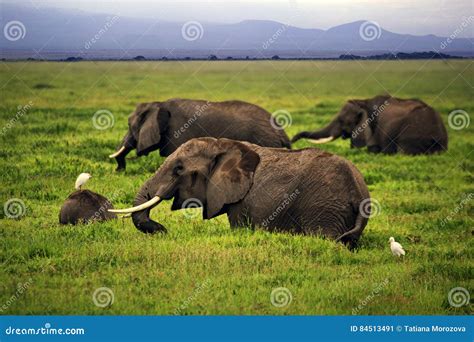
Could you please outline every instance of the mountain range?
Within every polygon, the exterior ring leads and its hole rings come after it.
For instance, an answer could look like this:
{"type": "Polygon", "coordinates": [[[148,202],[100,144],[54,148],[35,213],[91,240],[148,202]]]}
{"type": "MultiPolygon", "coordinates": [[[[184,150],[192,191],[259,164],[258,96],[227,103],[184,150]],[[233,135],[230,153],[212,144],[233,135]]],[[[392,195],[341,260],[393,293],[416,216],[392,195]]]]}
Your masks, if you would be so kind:
{"type": "Polygon", "coordinates": [[[236,57],[267,58],[276,54],[288,58],[335,57],[341,54],[355,54],[363,56],[391,52],[406,52],[435,51],[462,56],[474,56],[473,38],[450,39],[433,35],[420,36],[390,32],[373,22],[362,20],[333,27],[327,30],[299,28],[279,22],[259,20],[248,20],[232,24],[223,24],[193,21],[184,23],[101,14],[94,14],[78,11],[49,8],[37,8],[2,3],[1,21],[4,32],[0,39],[1,58],[59,58],[76,54],[89,58],[130,58],[140,54],[148,58],[160,58],[164,56],[171,58],[194,57],[205,57],[212,54],[222,58],[229,56],[236,57]],[[21,36],[7,36],[7,25],[18,25],[16,34],[21,36]]]}

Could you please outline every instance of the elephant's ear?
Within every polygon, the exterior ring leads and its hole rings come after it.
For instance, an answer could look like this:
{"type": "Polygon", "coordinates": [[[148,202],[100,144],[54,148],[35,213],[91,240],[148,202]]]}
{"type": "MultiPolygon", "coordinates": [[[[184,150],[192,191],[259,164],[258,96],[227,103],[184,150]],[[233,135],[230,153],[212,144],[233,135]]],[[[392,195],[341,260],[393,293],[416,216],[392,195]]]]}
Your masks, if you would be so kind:
{"type": "Polygon", "coordinates": [[[207,186],[206,195],[207,203],[204,212],[204,218],[209,219],[219,215],[224,205],[238,202],[243,199],[253,184],[253,176],[260,159],[258,154],[243,144],[238,142],[221,140],[217,142],[219,151],[215,156],[212,162],[213,166],[210,173],[207,186]]]}
{"type": "Polygon", "coordinates": [[[159,103],[151,103],[141,108],[141,112],[137,114],[140,116],[139,123],[135,129],[131,129],[137,141],[137,156],[146,155],[152,151],[157,149],[161,139],[161,136],[168,126],[169,113],[166,111],[160,108],[159,103]]]}
{"type": "Polygon", "coordinates": [[[371,146],[375,144],[374,131],[375,130],[376,118],[373,113],[368,106],[365,101],[361,100],[359,106],[361,111],[357,114],[361,116],[358,119],[357,125],[353,131],[352,136],[353,141],[358,147],[365,146],[371,146]]]}

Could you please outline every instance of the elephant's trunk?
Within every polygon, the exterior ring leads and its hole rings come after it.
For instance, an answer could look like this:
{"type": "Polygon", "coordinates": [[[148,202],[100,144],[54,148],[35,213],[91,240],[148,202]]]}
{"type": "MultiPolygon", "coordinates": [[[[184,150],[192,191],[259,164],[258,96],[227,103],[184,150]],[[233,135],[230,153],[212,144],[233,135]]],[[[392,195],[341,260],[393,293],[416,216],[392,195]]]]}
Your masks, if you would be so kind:
{"type": "Polygon", "coordinates": [[[165,227],[157,222],[153,221],[150,217],[150,211],[160,203],[164,199],[169,199],[173,197],[173,193],[175,186],[173,179],[168,176],[166,162],[155,175],[145,182],[137,194],[133,203],[134,207],[125,209],[120,209],[108,210],[117,213],[126,214],[131,213],[133,222],[137,229],[145,233],[167,232],[165,227]]]}
{"type": "Polygon", "coordinates": [[[312,132],[306,131],[301,132],[294,136],[291,142],[294,143],[299,140],[303,138],[312,139],[314,143],[325,143],[336,139],[341,136],[342,130],[339,122],[336,117],[330,124],[321,130],[312,132]]]}
{"type": "Polygon", "coordinates": [[[126,167],[126,163],[125,159],[128,153],[134,149],[136,145],[136,142],[133,136],[130,132],[127,132],[127,133],[124,138],[123,138],[118,150],[114,153],[110,155],[109,154],[109,158],[115,158],[117,162],[117,167],[116,171],[124,170],[126,167]]]}
{"type": "Polygon", "coordinates": [[[143,210],[132,213],[132,220],[136,228],[143,232],[143,233],[147,233],[152,234],[158,232],[163,232],[163,233],[167,232],[166,228],[162,225],[157,222],[153,221],[150,217],[150,210],[160,202],[160,198],[157,196],[146,202],[146,198],[139,192],[134,202],[135,206],[141,205],[147,202],[152,202],[156,199],[156,202],[152,203],[149,207],[143,210]]]}

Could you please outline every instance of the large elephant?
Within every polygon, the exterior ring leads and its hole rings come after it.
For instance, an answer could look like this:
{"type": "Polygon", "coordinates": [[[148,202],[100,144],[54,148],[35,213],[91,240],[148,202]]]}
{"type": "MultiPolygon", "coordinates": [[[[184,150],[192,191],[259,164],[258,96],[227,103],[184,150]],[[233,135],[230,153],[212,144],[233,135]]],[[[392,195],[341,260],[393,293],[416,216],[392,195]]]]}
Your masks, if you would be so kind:
{"type": "Polygon", "coordinates": [[[173,99],[162,102],[140,103],[129,117],[128,122],[129,128],[119,147],[118,151],[108,157],[115,158],[118,164],[117,170],[125,169],[126,165],[125,158],[130,151],[135,149],[138,156],[146,155],[150,152],[159,149],[161,156],[168,156],[177,149],[180,145],[193,138],[204,137],[226,138],[254,143],[262,146],[291,148],[289,139],[283,129],[267,111],[256,105],[240,101],[211,102],[200,100],[178,99],[173,99]]]}
{"type": "Polygon", "coordinates": [[[369,192],[361,174],[351,162],[318,149],[289,150],[281,148],[267,148],[252,144],[226,139],[200,138],[188,141],[167,158],[152,178],[147,181],[139,191],[135,199],[133,208],[109,211],[116,213],[131,213],[134,224],[141,232],[150,233],[167,231],[162,225],[150,219],[150,210],[162,200],[174,199],[172,210],[184,209],[190,201],[194,207],[203,207],[203,219],[210,219],[222,214],[226,213],[232,227],[257,226],[272,230],[321,235],[352,245],[356,243],[367,223],[370,212],[370,203],[369,192]]]}
{"type": "Polygon", "coordinates": [[[391,154],[399,152],[413,155],[420,154],[429,154],[447,150],[448,146],[447,132],[439,113],[422,101],[414,99],[400,99],[386,95],[363,100],[351,100],[346,103],[338,114],[328,126],[318,131],[310,132],[306,131],[298,133],[292,140],[292,144],[302,138],[312,139],[316,143],[325,143],[340,137],[344,139],[351,138],[351,147],[367,147],[370,152],[391,154]]]}
{"type": "Polygon", "coordinates": [[[77,190],[68,196],[60,210],[59,221],[62,224],[71,224],[75,225],[79,223],[86,223],[96,221],[104,221],[117,218],[116,214],[106,211],[109,209],[113,209],[113,206],[107,198],[90,190],[77,190]]]}

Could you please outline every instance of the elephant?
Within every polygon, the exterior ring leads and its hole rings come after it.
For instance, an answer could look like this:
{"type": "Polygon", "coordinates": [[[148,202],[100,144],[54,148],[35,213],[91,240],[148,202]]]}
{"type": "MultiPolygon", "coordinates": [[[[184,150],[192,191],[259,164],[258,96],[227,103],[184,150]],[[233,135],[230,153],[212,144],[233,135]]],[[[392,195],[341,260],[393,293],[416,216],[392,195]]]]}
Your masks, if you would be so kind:
{"type": "Polygon", "coordinates": [[[366,146],[369,152],[389,154],[400,152],[410,155],[427,154],[446,151],[448,147],[448,138],[446,129],[439,113],[421,100],[413,99],[403,99],[392,97],[388,95],[381,95],[370,99],[363,99],[349,100],[342,108],[338,114],[329,125],[320,130],[312,132],[307,131],[298,133],[292,140],[292,144],[302,138],[314,139],[313,143],[325,143],[340,137],[344,139],[351,138],[351,147],[359,148],[366,146]]]}
{"type": "Polygon", "coordinates": [[[60,224],[70,224],[74,225],[82,223],[86,223],[94,221],[104,221],[118,218],[117,215],[108,211],[108,209],[112,209],[114,208],[110,201],[106,197],[89,190],[77,190],[69,195],[60,209],[59,220],[60,224]]]}
{"type": "Polygon", "coordinates": [[[191,201],[194,207],[203,207],[203,219],[210,219],[226,213],[231,227],[261,227],[270,231],[284,231],[313,235],[319,235],[340,241],[354,247],[367,223],[370,212],[370,199],[367,187],[361,174],[352,163],[342,158],[315,148],[296,150],[263,147],[246,142],[206,137],[193,139],[182,145],[168,157],[157,171],[141,188],[135,198],[132,208],[109,210],[114,213],[131,214],[134,225],[144,233],[166,232],[166,227],[150,219],[150,210],[163,200],[174,199],[171,210],[185,209],[191,201]]]}
{"type": "Polygon", "coordinates": [[[180,145],[193,138],[204,137],[226,138],[254,143],[263,146],[292,148],[289,139],[283,129],[267,111],[258,106],[241,101],[212,102],[201,100],[179,99],[171,99],[163,102],[140,103],[129,117],[128,122],[129,129],[119,146],[118,151],[108,156],[117,160],[117,171],[124,170],[126,166],[125,157],[131,150],[136,149],[137,156],[146,155],[150,152],[159,149],[161,156],[168,156],[176,150],[180,145]]]}

